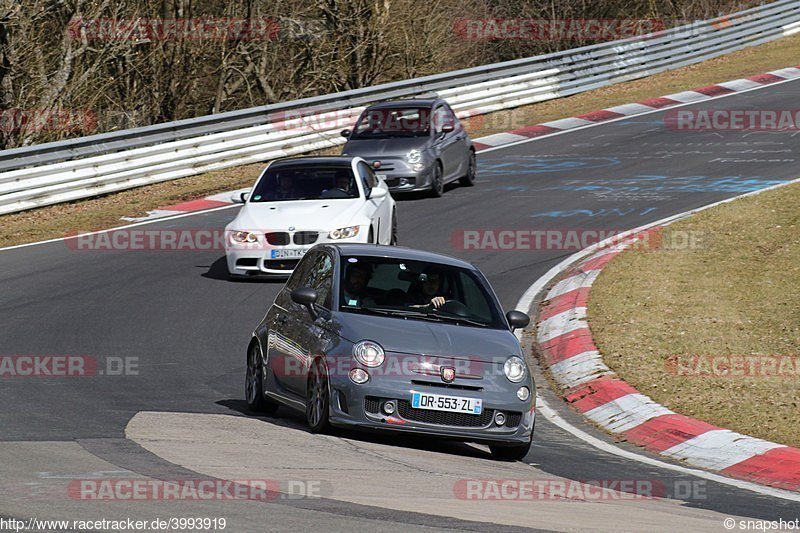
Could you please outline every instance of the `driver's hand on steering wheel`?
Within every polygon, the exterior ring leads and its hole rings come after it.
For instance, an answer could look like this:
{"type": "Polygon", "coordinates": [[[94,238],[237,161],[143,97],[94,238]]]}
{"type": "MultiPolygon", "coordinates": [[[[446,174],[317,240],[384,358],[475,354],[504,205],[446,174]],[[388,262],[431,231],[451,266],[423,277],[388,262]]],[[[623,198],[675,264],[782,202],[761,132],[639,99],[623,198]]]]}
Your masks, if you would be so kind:
{"type": "Polygon", "coordinates": [[[439,309],[440,308],[444,305],[446,301],[444,297],[435,297],[431,299],[431,304],[435,309],[439,309]]]}

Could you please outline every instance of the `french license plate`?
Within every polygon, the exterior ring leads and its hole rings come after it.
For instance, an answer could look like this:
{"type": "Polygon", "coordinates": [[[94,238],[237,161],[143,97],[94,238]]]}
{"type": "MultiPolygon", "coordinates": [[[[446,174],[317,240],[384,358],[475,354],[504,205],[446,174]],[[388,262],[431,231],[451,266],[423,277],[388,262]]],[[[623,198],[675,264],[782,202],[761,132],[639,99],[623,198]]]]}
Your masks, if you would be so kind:
{"type": "Polygon", "coordinates": [[[271,259],[294,259],[301,258],[305,254],[306,250],[302,249],[278,249],[274,250],[271,250],[271,259]]]}
{"type": "Polygon", "coordinates": [[[412,392],[412,407],[419,409],[464,413],[480,415],[482,411],[482,400],[480,399],[457,397],[434,394],[412,392]]]}

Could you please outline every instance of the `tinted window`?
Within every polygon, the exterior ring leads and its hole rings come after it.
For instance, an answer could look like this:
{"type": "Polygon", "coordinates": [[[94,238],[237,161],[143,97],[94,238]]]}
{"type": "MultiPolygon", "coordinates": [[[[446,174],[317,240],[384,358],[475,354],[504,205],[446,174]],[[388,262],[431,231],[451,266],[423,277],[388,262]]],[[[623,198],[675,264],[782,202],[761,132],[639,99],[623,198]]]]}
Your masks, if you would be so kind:
{"type": "Polygon", "coordinates": [[[371,189],[377,185],[377,179],[374,172],[367,164],[363,162],[359,162],[357,167],[360,175],[362,179],[362,183],[365,190],[365,194],[369,195],[368,194],[371,189]]]}
{"type": "Polygon", "coordinates": [[[322,252],[315,260],[304,277],[305,285],[314,288],[317,292],[318,296],[317,303],[329,309],[332,307],[332,273],[333,271],[331,258],[329,254],[322,252]]]}
{"type": "Polygon", "coordinates": [[[447,125],[452,126],[455,130],[458,123],[456,118],[450,109],[441,104],[434,110],[433,117],[434,133],[441,133],[444,126],[447,125]]]}
{"type": "Polygon", "coordinates": [[[268,169],[259,181],[251,197],[251,202],[266,202],[300,200],[355,198],[359,196],[351,167],[349,163],[338,165],[323,165],[310,163],[306,165],[273,166],[268,169]]]}
{"type": "Polygon", "coordinates": [[[306,254],[300,261],[293,271],[289,279],[286,284],[287,289],[292,290],[307,286],[305,283],[307,281],[309,272],[316,259],[319,252],[311,251],[306,254]]]}

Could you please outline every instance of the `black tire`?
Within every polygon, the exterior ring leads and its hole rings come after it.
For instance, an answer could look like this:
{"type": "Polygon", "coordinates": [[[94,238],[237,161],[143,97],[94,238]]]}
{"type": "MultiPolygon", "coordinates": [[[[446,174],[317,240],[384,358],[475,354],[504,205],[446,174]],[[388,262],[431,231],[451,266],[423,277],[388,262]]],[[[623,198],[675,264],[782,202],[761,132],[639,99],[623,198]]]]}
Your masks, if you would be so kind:
{"type": "Polygon", "coordinates": [[[443,172],[441,164],[437,162],[434,166],[433,173],[431,179],[431,183],[430,196],[437,198],[441,197],[444,191],[443,172]]]}
{"type": "Polygon", "coordinates": [[[329,428],[329,409],[330,401],[327,372],[321,359],[317,359],[312,365],[308,381],[306,405],[306,419],[309,427],[312,433],[325,433],[329,428]]]}
{"type": "Polygon", "coordinates": [[[397,221],[396,212],[393,211],[392,215],[391,228],[391,232],[390,245],[395,246],[398,244],[397,229],[397,221]]]}
{"type": "Polygon", "coordinates": [[[268,414],[274,414],[279,406],[277,403],[264,397],[262,361],[260,348],[258,344],[253,342],[248,349],[247,360],[247,368],[245,382],[245,397],[248,407],[251,411],[260,412],[268,414]]]}
{"type": "Polygon", "coordinates": [[[476,156],[474,151],[470,149],[470,153],[468,165],[467,172],[464,176],[460,178],[459,182],[461,186],[467,187],[474,186],[475,183],[477,167],[476,162],[476,156]]]}
{"type": "Polygon", "coordinates": [[[494,445],[489,445],[490,450],[494,459],[504,461],[519,461],[525,458],[529,452],[532,443],[534,431],[532,427],[531,436],[527,443],[518,445],[511,445],[511,446],[502,444],[494,445]]]}

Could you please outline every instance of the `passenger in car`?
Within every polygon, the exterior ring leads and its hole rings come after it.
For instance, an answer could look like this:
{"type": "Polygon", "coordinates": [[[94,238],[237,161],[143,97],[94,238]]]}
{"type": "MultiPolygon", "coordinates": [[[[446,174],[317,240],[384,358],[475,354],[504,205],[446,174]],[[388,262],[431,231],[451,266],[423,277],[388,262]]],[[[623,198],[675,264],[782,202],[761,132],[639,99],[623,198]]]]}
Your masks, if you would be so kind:
{"type": "Polygon", "coordinates": [[[347,275],[342,290],[343,301],[344,305],[355,307],[368,307],[376,305],[375,300],[369,295],[367,286],[372,276],[372,270],[371,266],[365,263],[352,263],[347,265],[347,275]]]}

